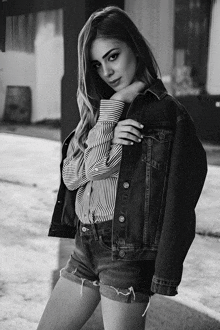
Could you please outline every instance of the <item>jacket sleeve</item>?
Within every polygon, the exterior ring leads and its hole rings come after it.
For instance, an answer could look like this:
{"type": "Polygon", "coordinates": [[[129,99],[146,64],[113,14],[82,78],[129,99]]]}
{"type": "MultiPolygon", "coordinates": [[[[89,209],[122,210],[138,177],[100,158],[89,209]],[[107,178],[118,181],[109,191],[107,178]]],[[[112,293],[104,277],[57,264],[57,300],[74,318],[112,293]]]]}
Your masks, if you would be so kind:
{"type": "Polygon", "coordinates": [[[203,187],[207,171],[207,167],[206,154],[196,134],[194,125],[190,117],[186,111],[181,114],[177,115],[176,127],[171,155],[170,168],[168,179],[165,211],[162,231],[155,264],[155,273],[152,282],[151,290],[156,293],[167,295],[176,295],[178,286],[181,280],[184,260],[192,242],[195,236],[195,208],[203,187]]]}

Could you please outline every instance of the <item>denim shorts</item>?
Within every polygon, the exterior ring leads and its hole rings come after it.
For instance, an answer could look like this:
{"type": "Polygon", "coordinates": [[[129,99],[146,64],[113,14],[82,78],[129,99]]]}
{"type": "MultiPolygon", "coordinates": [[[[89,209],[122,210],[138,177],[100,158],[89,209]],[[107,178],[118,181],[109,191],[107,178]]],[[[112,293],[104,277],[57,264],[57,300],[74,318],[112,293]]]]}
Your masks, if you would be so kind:
{"type": "Polygon", "coordinates": [[[139,302],[137,303],[144,302],[148,303],[151,295],[152,294],[150,290],[152,278],[154,273],[154,261],[151,260],[131,261],[116,260],[112,261],[111,254],[111,244],[112,220],[100,223],[96,223],[92,225],[79,222],[78,228],[75,239],[75,243],[73,252],[66,265],[61,271],[61,276],[78,283],[81,284],[81,291],[84,285],[94,288],[95,290],[99,289],[100,294],[112,300],[128,303],[139,302]]]}

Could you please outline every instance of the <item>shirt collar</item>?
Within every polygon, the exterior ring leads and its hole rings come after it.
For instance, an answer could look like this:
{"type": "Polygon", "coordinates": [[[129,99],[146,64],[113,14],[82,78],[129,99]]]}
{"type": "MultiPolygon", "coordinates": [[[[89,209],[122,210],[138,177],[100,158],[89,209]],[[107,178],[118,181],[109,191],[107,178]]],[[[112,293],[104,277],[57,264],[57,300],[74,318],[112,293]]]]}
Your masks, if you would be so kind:
{"type": "Polygon", "coordinates": [[[168,94],[166,89],[163,83],[160,79],[156,79],[156,81],[148,88],[144,91],[143,92],[142,94],[146,95],[148,91],[149,92],[153,94],[160,100],[166,96],[168,94]]]}

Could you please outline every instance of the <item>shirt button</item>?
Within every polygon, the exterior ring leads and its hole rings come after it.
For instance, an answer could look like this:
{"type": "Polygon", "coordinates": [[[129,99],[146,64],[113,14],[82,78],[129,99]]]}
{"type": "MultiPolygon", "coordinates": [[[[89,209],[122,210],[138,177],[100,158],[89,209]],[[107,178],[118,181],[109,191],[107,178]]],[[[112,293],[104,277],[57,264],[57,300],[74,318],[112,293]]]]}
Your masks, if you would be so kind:
{"type": "Polygon", "coordinates": [[[119,256],[122,258],[124,258],[125,254],[126,254],[124,250],[120,250],[119,252],[119,256]]]}
{"type": "Polygon", "coordinates": [[[87,228],[86,227],[82,227],[82,231],[85,232],[87,231],[87,228]]]}
{"type": "Polygon", "coordinates": [[[98,170],[97,166],[95,169],[96,173],[98,170]]]}
{"type": "Polygon", "coordinates": [[[119,218],[119,222],[123,223],[125,221],[125,217],[124,216],[120,216],[119,218]]]}
{"type": "Polygon", "coordinates": [[[127,189],[129,188],[129,183],[128,182],[124,182],[123,185],[124,188],[127,189]]]}

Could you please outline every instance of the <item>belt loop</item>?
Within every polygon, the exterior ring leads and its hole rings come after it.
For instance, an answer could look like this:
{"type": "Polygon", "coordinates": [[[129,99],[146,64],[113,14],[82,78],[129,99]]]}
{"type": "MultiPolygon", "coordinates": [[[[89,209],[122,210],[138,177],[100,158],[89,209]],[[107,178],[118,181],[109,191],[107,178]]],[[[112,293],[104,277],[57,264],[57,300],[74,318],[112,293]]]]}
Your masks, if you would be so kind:
{"type": "Polygon", "coordinates": [[[77,215],[75,215],[75,219],[74,220],[76,227],[77,231],[78,229],[79,231],[81,222],[77,215]]]}
{"type": "Polygon", "coordinates": [[[99,239],[95,225],[95,223],[93,223],[91,224],[94,236],[96,241],[100,240],[99,239]]]}
{"type": "Polygon", "coordinates": [[[94,216],[92,213],[92,219],[93,217],[91,225],[92,227],[93,233],[96,241],[100,240],[99,239],[96,227],[94,221],[94,216]]]}

